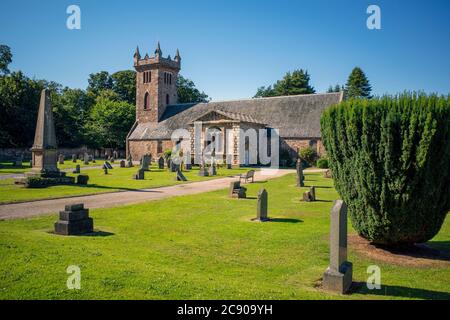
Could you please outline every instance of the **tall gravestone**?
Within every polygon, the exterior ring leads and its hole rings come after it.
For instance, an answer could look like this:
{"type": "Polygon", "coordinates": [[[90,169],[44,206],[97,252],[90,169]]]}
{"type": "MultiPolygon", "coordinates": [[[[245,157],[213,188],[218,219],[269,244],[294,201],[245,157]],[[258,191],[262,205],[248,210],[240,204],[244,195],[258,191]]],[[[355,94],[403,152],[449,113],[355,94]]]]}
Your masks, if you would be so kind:
{"type": "Polygon", "coordinates": [[[302,163],[300,158],[298,158],[296,164],[297,182],[297,187],[304,187],[304,177],[303,172],[302,163]]]}
{"type": "Polygon", "coordinates": [[[147,154],[143,156],[141,162],[141,168],[146,171],[149,171],[150,170],[149,165],[150,167],[150,159],[151,159],[149,155],[147,155],[147,154]]]}
{"type": "Polygon", "coordinates": [[[271,220],[268,217],[268,196],[267,192],[264,188],[259,191],[258,195],[257,210],[257,216],[255,220],[263,222],[271,220]]]}
{"type": "Polygon", "coordinates": [[[331,211],[330,220],[330,264],[323,276],[323,285],[324,289],[337,292],[342,294],[348,292],[352,283],[352,263],[347,261],[347,205],[341,200],[336,200],[331,211]]]}
{"type": "Polygon", "coordinates": [[[164,158],[162,156],[158,159],[158,163],[159,169],[164,169],[164,158]]]}
{"type": "Polygon", "coordinates": [[[45,89],[41,92],[40,102],[36,127],[34,143],[31,150],[32,152],[32,173],[39,175],[59,176],[60,172],[57,167],[57,147],[56,136],[49,90],[45,89]]]}
{"type": "Polygon", "coordinates": [[[64,159],[65,161],[64,156],[63,154],[59,154],[58,159],[59,164],[62,164],[60,165],[64,164],[64,159]]]}
{"type": "Polygon", "coordinates": [[[85,152],[83,158],[84,164],[87,165],[89,164],[89,157],[88,153],[85,152]]]}

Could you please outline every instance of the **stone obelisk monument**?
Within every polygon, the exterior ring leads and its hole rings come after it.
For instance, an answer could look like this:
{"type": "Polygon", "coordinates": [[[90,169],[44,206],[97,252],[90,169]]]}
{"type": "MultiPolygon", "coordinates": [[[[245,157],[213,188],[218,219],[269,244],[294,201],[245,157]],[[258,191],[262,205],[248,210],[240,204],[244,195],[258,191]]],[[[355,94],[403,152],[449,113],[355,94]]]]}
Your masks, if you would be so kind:
{"type": "Polygon", "coordinates": [[[31,149],[32,153],[32,171],[27,175],[56,176],[61,176],[60,172],[57,166],[57,147],[55,129],[50,98],[50,91],[46,89],[42,90],[38,114],[34,143],[31,149]]]}

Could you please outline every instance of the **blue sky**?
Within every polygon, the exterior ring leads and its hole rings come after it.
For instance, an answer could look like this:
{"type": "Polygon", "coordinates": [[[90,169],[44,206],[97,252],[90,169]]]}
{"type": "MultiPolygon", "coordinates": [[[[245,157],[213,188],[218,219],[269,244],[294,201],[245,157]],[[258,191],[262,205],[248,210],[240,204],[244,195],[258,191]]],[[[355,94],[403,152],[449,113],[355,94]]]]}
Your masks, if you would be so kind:
{"type": "Polygon", "coordinates": [[[30,1],[2,0],[0,6],[0,43],[10,45],[14,55],[11,70],[23,70],[28,76],[56,81],[70,87],[86,88],[88,74],[104,70],[111,72],[132,68],[132,57],[137,44],[141,48],[141,54],[152,53],[159,39],[164,54],[173,56],[179,47],[182,59],[182,74],[191,79],[214,100],[232,99],[251,97],[259,86],[271,84],[282,77],[286,71],[302,68],[307,69],[311,75],[312,84],[318,92],[324,92],[330,84],[344,84],[353,66],[359,66],[366,72],[376,94],[395,93],[406,89],[445,93],[450,93],[450,0],[411,1],[397,0],[382,1],[346,0],[286,0],[270,1],[244,0],[134,1],[104,0],[69,1],[63,0],[30,1]],[[369,30],[366,26],[366,9],[371,3],[381,7],[382,30],[369,30]],[[81,7],[81,30],[66,29],[66,9],[71,3],[81,7]]]}

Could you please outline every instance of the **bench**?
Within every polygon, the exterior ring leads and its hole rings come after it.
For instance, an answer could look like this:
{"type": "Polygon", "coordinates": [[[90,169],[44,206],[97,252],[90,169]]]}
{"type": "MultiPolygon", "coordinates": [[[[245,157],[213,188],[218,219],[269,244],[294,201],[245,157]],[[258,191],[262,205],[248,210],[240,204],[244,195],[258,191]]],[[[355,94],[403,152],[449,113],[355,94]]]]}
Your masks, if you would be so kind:
{"type": "Polygon", "coordinates": [[[245,174],[241,174],[240,177],[239,181],[241,181],[241,179],[245,179],[244,180],[246,184],[247,182],[251,177],[252,183],[254,182],[254,178],[255,170],[250,170],[245,174]]]}

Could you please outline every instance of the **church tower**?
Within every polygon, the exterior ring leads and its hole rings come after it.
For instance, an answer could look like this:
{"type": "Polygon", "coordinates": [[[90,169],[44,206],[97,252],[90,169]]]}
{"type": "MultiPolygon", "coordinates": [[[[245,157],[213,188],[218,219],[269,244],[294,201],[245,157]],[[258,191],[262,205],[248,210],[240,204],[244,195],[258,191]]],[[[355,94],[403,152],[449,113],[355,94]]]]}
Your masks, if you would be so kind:
{"type": "Polygon", "coordinates": [[[167,106],[172,104],[176,104],[178,99],[176,83],[181,64],[181,59],[178,50],[173,60],[170,55],[166,58],[163,57],[159,42],[153,56],[149,57],[147,53],[142,60],[139,51],[137,47],[134,57],[134,66],[136,70],[136,119],[139,123],[148,122],[159,122],[167,106]]]}

